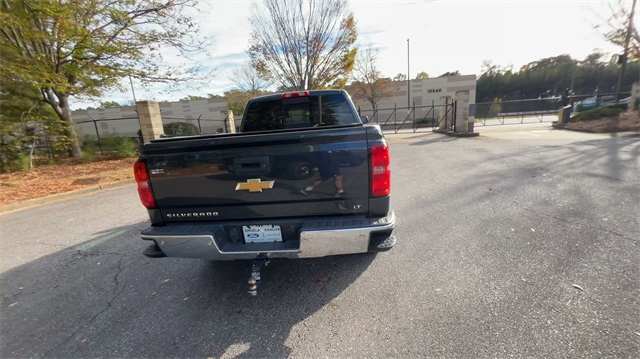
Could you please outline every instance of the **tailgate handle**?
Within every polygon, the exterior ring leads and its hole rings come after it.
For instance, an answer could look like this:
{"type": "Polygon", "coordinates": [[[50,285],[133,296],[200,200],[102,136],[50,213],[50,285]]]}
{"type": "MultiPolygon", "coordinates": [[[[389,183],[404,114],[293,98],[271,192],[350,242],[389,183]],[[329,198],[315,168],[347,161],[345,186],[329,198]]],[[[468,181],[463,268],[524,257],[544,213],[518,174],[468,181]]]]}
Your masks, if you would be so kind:
{"type": "Polygon", "coordinates": [[[270,171],[270,162],[268,156],[253,156],[251,157],[245,157],[235,158],[233,161],[233,166],[234,172],[238,175],[267,175],[270,171]]]}

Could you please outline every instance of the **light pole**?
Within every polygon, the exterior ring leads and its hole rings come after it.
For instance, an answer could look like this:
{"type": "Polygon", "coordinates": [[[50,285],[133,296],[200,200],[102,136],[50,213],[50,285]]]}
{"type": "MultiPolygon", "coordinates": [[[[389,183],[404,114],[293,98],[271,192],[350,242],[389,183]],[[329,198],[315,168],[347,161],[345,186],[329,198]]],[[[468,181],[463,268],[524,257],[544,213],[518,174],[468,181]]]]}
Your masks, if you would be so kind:
{"type": "Polygon", "coordinates": [[[132,93],[134,101],[134,106],[137,101],[134,88],[133,85],[132,78],[130,74],[129,75],[130,84],[132,91],[132,93]]]}
{"type": "Polygon", "coordinates": [[[409,59],[410,51],[410,42],[408,38],[407,40],[407,91],[408,107],[408,111],[410,111],[411,104],[410,95],[410,63],[409,59]]]}

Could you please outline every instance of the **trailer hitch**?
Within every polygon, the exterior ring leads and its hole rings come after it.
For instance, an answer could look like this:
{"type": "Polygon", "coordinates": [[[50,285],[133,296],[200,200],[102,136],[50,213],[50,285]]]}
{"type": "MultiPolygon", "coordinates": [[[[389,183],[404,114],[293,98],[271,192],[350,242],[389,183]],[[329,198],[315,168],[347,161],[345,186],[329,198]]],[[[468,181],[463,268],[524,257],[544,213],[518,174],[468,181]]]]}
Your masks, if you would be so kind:
{"type": "Polygon", "coordinates": [[[253,261],[250,279],[248,281],[248,293],[252,296],[257,296],[257,288],[260,283],[261,279],[261,271],[263,267],[267,267],[269,263],[269,258],[265,255],[260,255],[253,260],[253,261]]]}

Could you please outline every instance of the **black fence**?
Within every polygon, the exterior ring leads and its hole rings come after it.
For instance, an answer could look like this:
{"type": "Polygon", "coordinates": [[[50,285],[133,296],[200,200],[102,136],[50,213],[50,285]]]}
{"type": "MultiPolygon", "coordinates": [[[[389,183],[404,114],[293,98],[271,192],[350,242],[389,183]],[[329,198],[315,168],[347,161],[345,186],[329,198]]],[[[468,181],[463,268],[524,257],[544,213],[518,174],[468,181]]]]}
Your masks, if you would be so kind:
{"type": "MultiPolygon", "coordinates": [[[[599,106],[613,105],[615,101],[615,94],[608,93],[604,94],[572,95],[566,98],[560,97],[554,97],[531,99],[487,102],[475,104],[475,121],[483,123],[483,125],[503,125],[508,123],[505,120],[509,118],[518,120],[519,123],[532,122],[542,122],[546,119],[550,121],[557,120],[557,115],[560,109],[565,105],[571,105],[573,109],[579,107],[584,103],[595,103],[599,106]]],[[[621,99],[628,97],[631,93],[621,93],[621,99]]],[[[510,124],[518,122],[510,121],[510,124]]]]}
{"type": "Polygon", "coordinates": [[[510,113],[531,112],[557,112],[562,107],[561,98],[552,97],[554,98],[529,99],[510,101],[497,101],[485,103],[476,103],[475,118],[494,118],[504,116],[510,113]]]}
{"type": "MultiPolygon", "coordinates": [[[[75,120],[78,137],[82,140],[96,140],[99,146],[100,152],[104,152],[103,143],[104,139],[110,137],[127,137],[138,143],[142,143],[139,121],[137,117],[98,119],[97,120],[88,115],[89,119],[75,120]]],[[[210,134],[230,132],[227,126],[227,121],[223,119],[215,119],[203,118],[201,115],[195,118],[162,117],[163,125],[175,122],[180,122],[191,123],[197,127],[199,134],[210,134]]]]}

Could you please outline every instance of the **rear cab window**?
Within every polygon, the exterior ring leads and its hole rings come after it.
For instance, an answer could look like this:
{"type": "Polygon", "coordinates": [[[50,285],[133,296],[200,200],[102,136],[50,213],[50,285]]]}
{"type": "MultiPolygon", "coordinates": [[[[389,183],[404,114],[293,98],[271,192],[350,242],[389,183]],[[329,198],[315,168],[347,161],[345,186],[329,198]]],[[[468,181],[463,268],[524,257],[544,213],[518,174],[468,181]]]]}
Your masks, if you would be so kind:
{"type": "Polygon", "coordinates": [[[246,132],[326,126],[351,125],[360,123],[358,118],[354,113],[346,95],[342,92],[311,92],[309,96],[282,98],[281,95],[255,99],[249,102],[243,119],[241,132],[246,132]]]}

